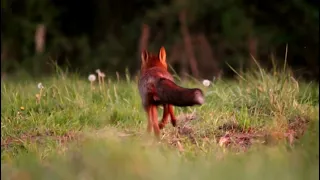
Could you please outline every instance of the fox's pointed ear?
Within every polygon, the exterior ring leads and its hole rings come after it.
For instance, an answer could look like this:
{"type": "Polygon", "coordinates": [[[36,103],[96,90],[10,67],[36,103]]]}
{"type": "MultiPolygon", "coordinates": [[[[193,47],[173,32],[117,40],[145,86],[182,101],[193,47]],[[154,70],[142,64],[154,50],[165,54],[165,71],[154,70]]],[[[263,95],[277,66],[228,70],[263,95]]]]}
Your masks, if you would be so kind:
{"type": "Polygon", "coordinates": [[[148,58],[148,54],[147,50],[143,50],[141,53],[141,57],[142,63],[146,63],[148,58]]]}
{"type": "Polygon", "coordinates": [[[159,55],[159,59],[164,65],[166,62],[166,51],[164,47],[163,46],[160,48],[159,55]]]}

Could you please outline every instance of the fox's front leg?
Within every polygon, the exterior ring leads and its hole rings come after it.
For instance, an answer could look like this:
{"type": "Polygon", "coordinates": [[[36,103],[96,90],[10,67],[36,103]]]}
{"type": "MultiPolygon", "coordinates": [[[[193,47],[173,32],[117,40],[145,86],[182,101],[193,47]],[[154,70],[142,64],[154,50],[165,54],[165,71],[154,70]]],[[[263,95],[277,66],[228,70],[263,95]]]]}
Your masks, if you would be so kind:
{"type": "Polygon", "coordinates": [[[152,113],[151,106],[148,106],[146,109],[148,122],[147,127],[147,132],[150,133],[151,133],[152,129],[152,123],[153,125],[152,120],[152,113]]]}
{"type": "Polygon", "coordinates": [[[150,108],[153,126],[153,128],[155,135],[157,139],[160,139],[160,130],[158,122],[157,106],[153,105],[150,108]]]}
{"type": "Polygon", "coordinates": [[[161,129],[163,129],[168,122],[169,115],[170,115],[171,121],[171,125],[172,123],[173,127],[176,127],[176,118],[174,114],[174,106],[169,104],[165,104],[167,105],[163,105],[163,109],[164,108],[162,121],[160,122],[159,127],[161,129]]]}
{"type": "Polygon", "coordinates": [[[164,128],[168,121],[169,115],[170,115],[169,112],[169,105],[165,104],[164,106],[163,104],[163,115],[162,120],[159,124],[159,128],[162,129],[164,128]]]}
{"type": "Polygon", "coordinates": [[[171,121],[172,126],[175,127],[176,127],[176,122],[177,120],[174,114],[174,106],[172,105],[168,105],[168,110],[170,115],[171,121]]]}

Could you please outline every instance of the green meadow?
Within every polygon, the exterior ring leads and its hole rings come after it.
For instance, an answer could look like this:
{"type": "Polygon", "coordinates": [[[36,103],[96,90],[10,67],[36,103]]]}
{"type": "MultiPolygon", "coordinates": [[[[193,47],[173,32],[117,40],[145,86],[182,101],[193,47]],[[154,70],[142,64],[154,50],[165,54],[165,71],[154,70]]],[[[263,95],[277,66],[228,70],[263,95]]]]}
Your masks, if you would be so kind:
{"type": "MultiPolygon", "coordinates": [[[[174,129],[169,122],[162,132],[161,141],[156,141],[153,134],[146,134],[147,118],[141,104],[136,79],[127,75],[122,79],[105,78],[99,83],[97,79],[92,85],[87,78],[64,72],[60,72],[54,77],[35,80],[14,81],[9,79],[1,81],[1,179],[29,180],[58,179],[72,180],[133,179],[165,179],[186,180],[225,179],[252,180],[261,179],[302,180],[319,178],[319,92],[318,83],[300,81],[292,77],[290,71],[268,73],[261,69],[255,72],[242,74],[235,80],[216,79],[207,88],[201,82],[194,80],[182,81],[176,76],[176,83],[185,87],[200,87],[204,92],[206,101],[204,105],[184,108],[175,107],[175,113],[178,118],[178,126],[174,129]],[[37,88],[40,81],[44,87],[37,88]]],[[[158,116],[161,120],[162,110],[159,106],[158,116]]]]}

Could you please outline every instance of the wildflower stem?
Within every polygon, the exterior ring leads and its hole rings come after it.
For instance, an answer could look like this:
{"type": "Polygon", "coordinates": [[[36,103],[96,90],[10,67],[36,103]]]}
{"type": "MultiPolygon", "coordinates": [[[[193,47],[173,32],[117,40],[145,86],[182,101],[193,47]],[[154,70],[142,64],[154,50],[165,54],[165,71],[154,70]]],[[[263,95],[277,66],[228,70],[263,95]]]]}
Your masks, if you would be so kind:
{"type": "Polygon", "coordinates": [[[43,88],[41,86],[38,96],[36,96],[36,100],[39,105],[40,103],[42,94],[42,90],[43,88]]]}
{"type": "Polygon", "coordinates": [[[98,74],[98,78],[99,86],[100,92],[101,90],[101,79],[102,79],[100,75],[101,74],[98,74]]]}
{"type": "Polygon", "coordinates": [[[95,89],[94,88],[93,81],[90,82],[91,86],[91,90],[95,89]]]}
{"type": "Polygon", "coordinates": [[[104,78],[104,77],[101,77],[102,81],[103,91],[105,87],[104,78]]]}
{"type": "Polygon", "coordinates": [[[119,73],[117,72],[116,72],[117,79],[118,83],[120,79],[119,73]]]}

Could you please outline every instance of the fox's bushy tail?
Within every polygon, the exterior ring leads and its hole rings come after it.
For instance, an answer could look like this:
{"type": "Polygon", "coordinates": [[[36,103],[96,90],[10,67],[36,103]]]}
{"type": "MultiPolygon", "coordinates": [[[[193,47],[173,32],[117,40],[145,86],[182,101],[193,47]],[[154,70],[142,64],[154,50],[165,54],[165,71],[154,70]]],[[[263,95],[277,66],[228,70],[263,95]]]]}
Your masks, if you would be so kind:
{"type": "Polygon", "coordinates": [[[164,78],[160,78],[158,82],[155,85],[155,87],[160,103],[165,104],[171,104],[175,106],[179,106],[182,107],[187,106],[200,105],[204,103],[204,96],[202,90],[197,88],[191,88],[193,89],[185,88],[181,87],[177,85],[172,81],[168,79],[164,78]]]}

